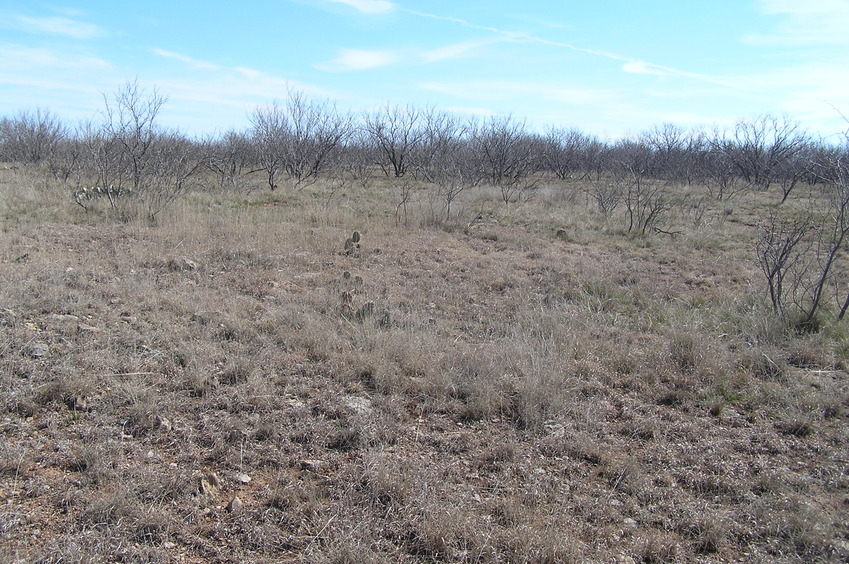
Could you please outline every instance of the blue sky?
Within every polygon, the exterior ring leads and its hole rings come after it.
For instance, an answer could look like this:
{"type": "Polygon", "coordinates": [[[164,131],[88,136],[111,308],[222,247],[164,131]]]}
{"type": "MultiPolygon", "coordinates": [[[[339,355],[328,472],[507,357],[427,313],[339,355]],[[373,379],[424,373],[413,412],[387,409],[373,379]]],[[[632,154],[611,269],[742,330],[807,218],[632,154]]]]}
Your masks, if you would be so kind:
{"type": "Polygon", "coordinates": [[[27,108],[44,107],[72,122],[95,117],[103,104],[103,93],[112,93],[130,78],[169,97],[160,121],[196,135],[245,128],[252,108],[286,97],[288,87],[334,103],[342,110],[367,111],[389,104],[410,104],[475,115],[514,115],[541,131],[551,126],[572,127],[614,139],[670,121],[682,126],[728,126],[738,119],[766,114],[787,115],[811,132],[830,137],[849,128],[841,113],[849,117],[849,0],[714,0],[710,2],[611,0],[438,0],[414,2],[410,0],[144,1],[0,1],[0,115],[27,108]]]}

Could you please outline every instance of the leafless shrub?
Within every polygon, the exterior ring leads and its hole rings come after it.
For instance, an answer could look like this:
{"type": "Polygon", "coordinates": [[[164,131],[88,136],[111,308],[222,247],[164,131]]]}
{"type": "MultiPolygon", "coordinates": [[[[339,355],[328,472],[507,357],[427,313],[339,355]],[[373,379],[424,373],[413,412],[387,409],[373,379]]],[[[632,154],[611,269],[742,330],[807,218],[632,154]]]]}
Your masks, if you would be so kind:
{"type": "Polygon", "coordinates": [[[38,108],[34,110],[23,110],[11,117],[0,117],[0,160],[8,162],[17,162],[25,164],[36,164],[55,159],[68,134],[67,128],[56,115],[46,109],[38,108]]]}

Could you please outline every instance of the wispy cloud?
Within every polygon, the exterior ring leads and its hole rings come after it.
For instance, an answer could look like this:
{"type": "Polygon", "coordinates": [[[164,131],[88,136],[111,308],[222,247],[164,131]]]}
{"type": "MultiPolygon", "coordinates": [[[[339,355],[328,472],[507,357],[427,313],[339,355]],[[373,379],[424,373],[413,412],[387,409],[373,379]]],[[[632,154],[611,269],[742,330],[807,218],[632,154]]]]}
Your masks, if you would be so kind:
{"type": "Polygon", "coordinates": [[[50,71],[62,70],[102,72],[114,69],[112,64],[104,59],[84,54],[63,52],[42,48],[36,48],[14,45],[5,45],[0,48],[0,78],[6,72],[16,70],[26,70],[30,74],[37,74],[50,71]]]}
{"type": "Polygon", "coordinates": [[[328,62],[315,65],[318,69],[333,71],[352,71],[372,69],[392,64],[396,62],[400,59],[400,55],[394,51],[380,50],[341,49],[338,57],[328,62]]]}
{"type": "Polygon", "coordinates": [[[801,2],[794,0],[760,0],[758,4],[763,14],[778,16],[784,16],[784,20],[778,26],[775,32],[768,34],[753,34],[745,36],[742,40],[751,44],[774,45],[804,45],[849,44],[849,3],[844,0],[808,0],[801,2]]]}
{"type": "Polygon", "coordinates": [[[541,82],[486,80],[463,82],[426,82],[418,85],[421,89],[450,95],[459,98],[482,101],[494,101],[517,98],[526,98],[531,94],[540,99],[562,103],[579,105],[584,104],[607,103],[612,102],[616,92],[608,90],[577,88],[562,84],[541,82]]]}
{"type": "Polygon", "coordinates": [[[746,90],[745,86],[705,74],[692,72],[644,61],[603,50],[588,48],[565,42],[549,40],[529,33],[511,31],[489,26],[480,25],[458,18],[444,16],[411,10],[406,10],[410,15],[455,23],[464,27],[491,32],[500,35],[505,41],[532,43],[565,49],[580,53],[623,63],[622,70],[630,73],[664,75],[674,75],[708,83],[717,84],[732,88],[746,90]]]}
{"type": "Polygon", "coordinates": [[[12,26],[21,31],[37,34],[46,34],[67,36],[76,39],[90,39],[104,35],[104,31],[97,25],[81,21],[63,17],[32,17],[21,15],[16,15],[11,20],[12,26]]]}
{"type": "Polygon", "coordinates": [[[628,60],[620,69],[627,73],[648,75],[667,76],[668,73],[655,66],[639,60],[628,60]]]}
{"type": "Polygon", "coordinates": [[[191,68],[207,70],[216,70],[220,69],[220,66],[213,63],[201,60],[195,59],[191,57],[177,53],[161,49],[153,49],[152,52],[160,57],[172,59],[182,62],[191,68]]]}
{"type": "Polygon", "coordinates": [[[368,14],[382,14],[391,12],[395,9],[395,5],[391,2],[386,0],[329,0],[330,2],[347,5],[361,12],[368,14]]]}
{"type": "Polygon", "coordinates": [[[470,56],[475,52],[486,46],[502,41],[502,39],[496,38],[488,38],[486,39],[471,40],[452,44],[421,52],[419,56],[423,63],[430,63],[470,56]]]}

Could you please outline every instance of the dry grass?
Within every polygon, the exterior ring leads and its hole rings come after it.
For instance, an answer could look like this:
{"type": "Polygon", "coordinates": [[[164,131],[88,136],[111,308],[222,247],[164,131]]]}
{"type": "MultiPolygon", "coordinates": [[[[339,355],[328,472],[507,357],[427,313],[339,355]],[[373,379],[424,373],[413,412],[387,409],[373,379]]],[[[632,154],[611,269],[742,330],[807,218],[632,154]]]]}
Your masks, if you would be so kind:
{"type": "Polygon", "coordinates": [[[0,554],[4,561],[291,562],[823,562],[849,559],[849,450],[846,328],[831,324],[815,335],[796,335],[768,314],[753,254],[756,221],[771,194],[758,194],[671,216],[677,236],[631,237],[592,209],[575,186],[545,186],[526,203],[504,207],[495,194],[471,189],[457,206],[457,221],[442,223],[427,188],[417,189],[404,224],[397,225],[391,188],[380,184],[329,199],[319,184],[299,192],[192,193],[152,224],[112,222],[74,206],[66,192],[21,168],[0,173],[0,280],[0,497],[0,554]],[[345,241],[357,229],[361,247],[345,254],[345,241]]]}

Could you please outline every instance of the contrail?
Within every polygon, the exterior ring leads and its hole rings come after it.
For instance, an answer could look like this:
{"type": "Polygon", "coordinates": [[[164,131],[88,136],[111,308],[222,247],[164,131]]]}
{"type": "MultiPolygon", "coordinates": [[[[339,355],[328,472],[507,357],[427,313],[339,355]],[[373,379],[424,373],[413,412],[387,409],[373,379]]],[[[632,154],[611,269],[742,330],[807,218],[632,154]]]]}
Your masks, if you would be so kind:
{"type": "Polygon", "coordinates": [[[703,74],[691,72],[632,58],[601,50],[582,47],[569,43],[545,39],[528,33],[508,31],[493,27],[476,24],[460,18],[438,15],[400,7],[399,10],[414,16],[455,23],[468,28],[491,32],[501,35],[509,41],[535,43],[572,50],[573,51],[620,62],[650,71],[656,71],[655,74],[665,74],[678,76],[745,91],[760,91],[756,89],[703,74]]]}

